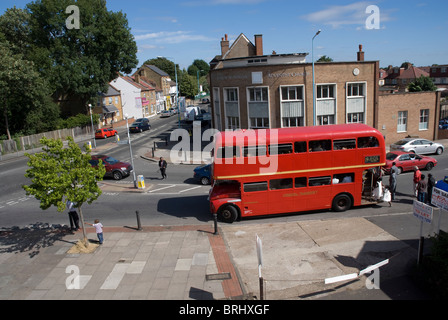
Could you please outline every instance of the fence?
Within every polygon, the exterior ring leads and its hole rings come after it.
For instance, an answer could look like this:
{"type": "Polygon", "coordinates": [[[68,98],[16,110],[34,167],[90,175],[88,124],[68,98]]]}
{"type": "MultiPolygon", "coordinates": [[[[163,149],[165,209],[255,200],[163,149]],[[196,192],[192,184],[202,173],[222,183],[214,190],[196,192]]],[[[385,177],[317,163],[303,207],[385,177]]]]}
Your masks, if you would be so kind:
{"type": "MultiPolygon", "coordinates": [[[[48,138],[66,140],[67,137],[71,137],[76,140],[78,138],[83,137],[92,137],[92,126],[87,126],[83,127],[78,127],[67,129],[62,129],[38,134],[27,136],[20,137],[12,140],[0,140],[0,153],[3,155],[25,151],[41,147],[40,140],[44,136],[48,138]]],[[[95,125],[94,130],[96,129],[97,125],[95,125]]]]}

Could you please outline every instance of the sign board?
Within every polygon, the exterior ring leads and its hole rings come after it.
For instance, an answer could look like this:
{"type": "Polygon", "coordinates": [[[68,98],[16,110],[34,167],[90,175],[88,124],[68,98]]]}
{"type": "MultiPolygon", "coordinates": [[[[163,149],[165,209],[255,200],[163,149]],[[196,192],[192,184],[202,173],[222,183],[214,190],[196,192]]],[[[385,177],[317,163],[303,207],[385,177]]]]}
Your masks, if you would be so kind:
{"type": "Polygon", "coordinates": [[[433,208],[421,202],[414,200],[413,209],[413,213],[415,217],[416,217],[423,222],[430,223],[432,222],[433,212],[433,208]]]}
{"type": "Polygon", "coordinates": [[[443,209],[444,210],[448,210],[448,192],[445,191],[435,187],[434,186],[432,196],[431,203],[439,208],[443,209]]]}

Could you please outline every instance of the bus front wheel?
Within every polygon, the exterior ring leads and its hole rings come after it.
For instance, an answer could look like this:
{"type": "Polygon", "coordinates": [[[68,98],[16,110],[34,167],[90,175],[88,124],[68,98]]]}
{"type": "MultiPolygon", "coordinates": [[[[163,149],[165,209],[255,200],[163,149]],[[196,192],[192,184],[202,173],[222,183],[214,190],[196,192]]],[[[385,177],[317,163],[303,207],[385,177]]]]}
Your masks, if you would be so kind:
{"type": "Polygon", "coordinates": [[[352,201],[350,196],[346,194],[340,194],[334,198],[332,206],[332,209],[337,212],[342,212],[347,210],[351,208],[352,204],[352,201]]]}
{"type": "Polygon", "coordinates": [[[230,205],[225,205],[221,207],[218,212],[218,218],[222,221],[228,223],[232,223],[237,219],[238,213],[237,209],[234,206],[230,205]]]}

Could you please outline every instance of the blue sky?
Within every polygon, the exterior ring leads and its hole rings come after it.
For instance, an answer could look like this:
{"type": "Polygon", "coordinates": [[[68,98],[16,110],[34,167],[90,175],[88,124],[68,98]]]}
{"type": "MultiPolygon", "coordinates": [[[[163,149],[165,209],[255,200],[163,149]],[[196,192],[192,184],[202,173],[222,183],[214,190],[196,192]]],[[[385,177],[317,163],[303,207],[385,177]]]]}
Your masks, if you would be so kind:
{"type": "MultiPolygon", "coordinates": [[[[448,9],[448,1],[412,0],[339,1],[319,0],[311,1],[289,0],[169,0],[165,1],[141,0],[108,0],[107,5],[109,10],[122,12],[126,14],[139,49],[138,56],[140,64],[149,59],[162,55],[179,64],[181,68],[186,68],[196,59],[202,59],[208,62],[216,55],[220,55],[220,40],[227,33],[231,42],[242,32],[254,43],[254,34],[263,34],[264,54],[270,54],[274,50],[278,53],[308,52],[307,62],[311,62],[312,39],[319,28],[323,31],[314,39],[314,55],[315,59],[323,55],[329,56],[335,61],[355,61],[359,44],[363,45],[366,60],[380,60],[380,66],[399,65],[407,60],[418,66],[426,66],[434,64],[448,64],[448,20],[446,16],[448,9]],[[373,5],[375,10],[366,12],[366,8],[373,5]],[[380,19],[373,19],[378,12],[380,19]]],[[[7,8],[14,6],[22,8],[32,0],[0,0],[0,15],[7,8]]]]}

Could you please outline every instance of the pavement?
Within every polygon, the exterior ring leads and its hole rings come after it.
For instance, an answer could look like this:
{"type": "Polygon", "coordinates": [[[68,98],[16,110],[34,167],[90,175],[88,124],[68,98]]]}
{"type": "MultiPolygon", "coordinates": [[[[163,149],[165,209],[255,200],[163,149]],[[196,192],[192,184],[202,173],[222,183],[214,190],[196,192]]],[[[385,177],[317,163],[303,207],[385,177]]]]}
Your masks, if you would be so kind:
{"type": "MultiPolygon", "coordinates": [[[[177,226],[143,226],[140,231],[136,226],[104,227],[104,242],[91,253],[67,253],[82,236],[82,231],[70,232],[66,226],[42,224],[10,229],[0,228],[0,300],[213,300],[257,300],[261,299],[260,284],[260,274],[262,279],[264,299],[271,300],[362,300],[430,299],[431,297],[414,284],[411,274],[417,260],[417,251],[374,224],[363,218],[329,219],[292,222],[267,223],[262,220],[256,224],[219,224],[216,234],[212,218],[209,224],[177,226]],[[257,235],[262,240],[262,266],[259,270],[256,242],[257,235]],[[385,264],[373,271],[360,274],[365,268],[381,263],[385,264]],[[350,275],[350,279],[331,283],[325,283],[330,279],[350,275]]],[[[101,186],[103,190],[118,192],[145,192],[151,185],[138,189],[128,184],[117,184],[105,181],[101,186]]],[[[161,155],[169,161],[170,146],[140,155],[150,161],[157,161],[161,155]]],[[[97,242],[93,228],[86,228],[88,239],[93,243],[97,242]]]]}

